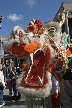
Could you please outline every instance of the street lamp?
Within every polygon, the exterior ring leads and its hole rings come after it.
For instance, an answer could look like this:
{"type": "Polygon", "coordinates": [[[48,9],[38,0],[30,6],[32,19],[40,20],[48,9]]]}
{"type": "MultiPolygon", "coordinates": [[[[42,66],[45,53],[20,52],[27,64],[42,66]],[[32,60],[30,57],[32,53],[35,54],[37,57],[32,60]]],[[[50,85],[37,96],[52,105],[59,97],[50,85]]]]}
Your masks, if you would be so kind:
{"type": "Polygon", "coordinates": [[[2,20],[4,17],[5,16],[0,15],[0,30],[1,28],[1,24],[2,20]]]}

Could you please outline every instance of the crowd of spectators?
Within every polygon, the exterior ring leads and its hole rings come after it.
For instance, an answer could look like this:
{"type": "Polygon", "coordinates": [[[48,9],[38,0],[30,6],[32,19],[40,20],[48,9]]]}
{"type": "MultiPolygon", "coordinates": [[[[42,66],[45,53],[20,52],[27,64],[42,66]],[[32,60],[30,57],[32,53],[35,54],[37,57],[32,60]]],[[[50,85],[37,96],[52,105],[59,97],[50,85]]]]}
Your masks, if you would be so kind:
{"type": "Polygon", "coordinates": [[[12,102],[18,101],[16,102],[19,102],[21,98],[21,96],[17,89],[16,85],[16,81],[18,77],[22,71],[21,67],[19,66],[15,67],[14,64],[13,60],[11,59],[5,61],[7,62],[2,64],[0,62],[0,105],[4,105],[5,103],[3,100],[3,90],[6,88],[10,89],[9,90],[9,96],[13,97],[11,99],[12,102]]]}

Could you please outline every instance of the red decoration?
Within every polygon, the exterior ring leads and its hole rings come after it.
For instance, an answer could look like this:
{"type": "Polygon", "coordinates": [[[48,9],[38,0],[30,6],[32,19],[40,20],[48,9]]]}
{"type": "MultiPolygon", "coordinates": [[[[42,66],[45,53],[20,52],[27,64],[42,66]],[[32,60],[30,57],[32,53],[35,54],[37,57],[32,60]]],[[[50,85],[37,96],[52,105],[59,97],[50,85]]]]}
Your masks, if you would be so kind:
{"type": "Polygon", "coordinates": [[[34,52],[34,51],[38,49],[40,45],[36,42],[32,42],[34,43],[30,43],[29,45],[20,44],[19,46],[18,43],[14,43],[11,48],[7,49],[9,52],[16,56],[21,57],[34,52]]]}
{"type": "Polygon", "coordinates": [[[43,27],[42,22],[39,20],[37,20],[35,21],[36,29],[35,33],[41,35],[39,34],[43,34],[43,28],[42,30],[43,27]]]}
{"type": "Polygon", "coordinates": [[[40,46],[39,43],[35,42],[31,42],[29,45],[25,45],[24,47],[25,51],[29,52],[27,53],[32,53],[37,50],[40,46]]]}
{"type": "Polygon", "coordinates": [[[39,84],[38,75],[42,80],[43,72],[43,67],[45,62],[45,58],[43,52],[42,51],[38,51],[34,56],[33,58],[34,60],[33,64],[30,75],[28,82],[30,84],[31,83],[32,84],[36,84],[41,85],[39,84]]]}
{"type": "Polygon", "coordinates": [[[41,21],[40,20],[36,20],[35,23],[35,24],[43,26],[41,25],[43,25],[41,21]]]}
{"type": "Polygon", "coordinates": [[[24,45],[22,44],[18,45],[18,43],[14,43],[11,48],[8,49],[8,51],[14,55],[19,57],[24,56],[28,53],[24,50],[24,45]]]}
{"type": "Polygon", "coordinates": [[[33,32],[35,34],[40,34],[38,35],[43,34],[43,28],[42,30],[43,27],[42,22],[40,20],[36,20],[34,23],[34,25],[29,25],[28,29],[27,27],[27,32],[33,32]]]}
{"type": "MultiPolygon", "coordinates": [[[[22,87],[24,87],[24,88],[30,88],[30,87],[36,90],[40,89],[40,88],[45,88],[45,86],[48,83],[48,80],[46,74],[47,71],[45,71],[43,70],[43,67],[45,63],[45,56],[44,56],[44,52],[40,50],[35,53],[33,57],[33,64],[29,74],[30,73],[28,78],[27,83],[24,81],[24,78],[22,79],[21,84],[22,87]],[[41,79],[44,78],[43,85],[40,85],[40,82],[38,78],[38,75],[41,79]],[[43,73],[44,72],[44,74],[43,73]],[[45,75],[43,76],[43,75],[45,75]]],[[[29,70],[27,69],[27,65],[25,64],[22,65],[26,71],[26,73],[25,73],[25,78],[27,78],[28,72],[29,70]]]]}
{"type": "Polygon", "coordinates": [[[34,31],[35,28],[34,25],[30,25],[29,28],[30,31],[34,31]]]}
{"type": "Polygon", "coordinates": [[[72,49],[69,48],[66,52],[66,55],[67,57],[71,55],[72,53],[72,49]]]}

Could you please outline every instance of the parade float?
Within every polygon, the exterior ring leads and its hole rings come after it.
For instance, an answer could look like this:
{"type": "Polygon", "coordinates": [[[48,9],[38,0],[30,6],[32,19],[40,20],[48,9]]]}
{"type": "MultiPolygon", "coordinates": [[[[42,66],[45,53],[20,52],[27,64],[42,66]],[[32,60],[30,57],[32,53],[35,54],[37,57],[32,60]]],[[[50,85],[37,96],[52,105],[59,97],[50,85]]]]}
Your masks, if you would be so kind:
{"type": "Polygon", "coordinates": [[[27,29],[28,30],[23,30],[21,27],[17,26],[15,26],[12,30],[10,34],[10,37],[6,39],[3,46],[4,50],[5,50],[14,55],[18,58],[16,59],[21,61],[22,68],[22,72],[18,78],[17,83],[17,88],[20,93],[24,96],[25,100],[25,104],[26,108],[39,108],[39,100],[42,100],[43,104],[43,107],[47,108],[48,103],[46,106],[44,104],[45,98],[51,96],[51,102],[52,108],[60,108],[60,106],[59,83],[58,83],[61,79],[61,74],[62,72],[65,68],[66,55],[66,51],[67,45],[66,46],[67,40],[67,34],[62,34],[61,31],[61,23],[52,21],[47,22],[43,25],[41,21],[32,19],[29,23],[27,29]],[[36,105],[36,101],[37,99],[37,103],[36,105]]]}

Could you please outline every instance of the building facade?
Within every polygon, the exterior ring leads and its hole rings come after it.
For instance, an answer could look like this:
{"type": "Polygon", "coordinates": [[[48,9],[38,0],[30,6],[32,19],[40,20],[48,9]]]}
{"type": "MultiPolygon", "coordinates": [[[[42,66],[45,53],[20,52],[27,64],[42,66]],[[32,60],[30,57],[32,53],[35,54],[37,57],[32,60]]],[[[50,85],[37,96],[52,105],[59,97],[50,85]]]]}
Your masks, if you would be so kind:
{"type": "Polygon", "coordinates": [[[17,61],[16,57],[8,52],[3,50],[3,43],[6,38],[8,38],[8,36],[0,36],[0,63],[7,62],[5,61],[11,58],[14,62],[14,65],[17,66],[17,61]]]}
{"type": "Polygon", "coordinates": [[[58,21],[58,14],[63,12],[64,11],[68,12],[67,13],[66,19],[62,27],[62,32],[64,32],[64,31],[69,34],[70,34],[70,38],[72,39],[72,2],[63,2],[60,7],[55,16],[53,20],[56,21],[58,21]]]}

